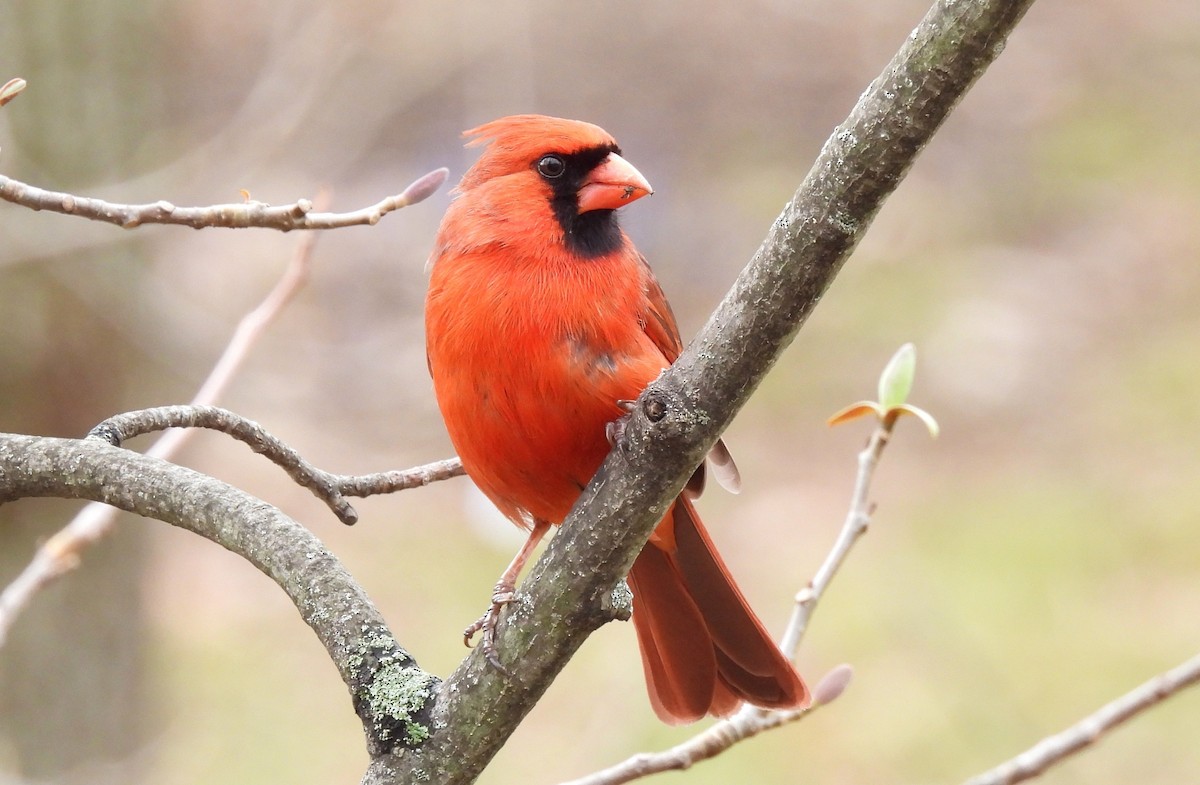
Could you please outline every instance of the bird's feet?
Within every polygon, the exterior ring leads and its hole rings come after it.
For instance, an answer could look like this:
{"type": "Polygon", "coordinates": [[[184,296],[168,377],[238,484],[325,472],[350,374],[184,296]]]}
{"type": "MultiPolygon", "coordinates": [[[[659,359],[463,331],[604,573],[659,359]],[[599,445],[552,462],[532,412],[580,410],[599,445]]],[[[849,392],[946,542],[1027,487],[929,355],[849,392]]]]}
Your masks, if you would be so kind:
{"type": "Polygon", "coordinates": [[[500,661],[496,644],[496,634],[500,613],[504,606],[513,602],[515,595],[515,586],[502,581],[494,587],[490,607],[480,618],[464,630],[464,645],[471,647],[473,638],[476,633],[482,633],[480,643],[483,654],[489,664],[502,673],[507,674],[507,670],[500,661]]]}
{"type": "Polygon", "coordinates": [[[616,405],[626,413],[617,419],[606,424],[605,429],[606,437],[611,447],[616,446],[623,441],[625,428],[630,414],[636,406],[636,400],[616,400],[616,405]]]}

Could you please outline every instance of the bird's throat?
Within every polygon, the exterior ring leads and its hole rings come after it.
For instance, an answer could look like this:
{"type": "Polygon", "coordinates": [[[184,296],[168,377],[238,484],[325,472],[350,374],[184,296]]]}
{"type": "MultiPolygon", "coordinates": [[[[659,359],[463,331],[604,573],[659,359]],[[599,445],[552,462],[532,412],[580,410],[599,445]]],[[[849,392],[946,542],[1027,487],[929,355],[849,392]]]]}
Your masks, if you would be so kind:
{"type": "Polygon", "coordinates": [[[564,204],[562,209],[555,203],[555,216],[563,232],[565,246],[573,254],[583,259],[594,259],[606,256],[622,248],[623,236],[614,210],[595,210],[580,214],[576,204],[564,204]]]}

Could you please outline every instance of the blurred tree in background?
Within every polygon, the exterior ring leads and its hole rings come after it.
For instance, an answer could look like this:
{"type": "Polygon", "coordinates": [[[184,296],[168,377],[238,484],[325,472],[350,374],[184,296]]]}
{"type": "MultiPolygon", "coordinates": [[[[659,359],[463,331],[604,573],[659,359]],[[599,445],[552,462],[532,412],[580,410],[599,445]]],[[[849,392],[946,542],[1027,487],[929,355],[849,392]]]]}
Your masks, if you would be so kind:
{"type": "MultiPolygon", "coordinates": [[[[14,633],[0,660],[0,760],[31,781],[104,781],[98,773],[113,763],[137,759],[147,744],[156,706],[150,696],[144,594],[146,537],[130,527],[120,527],[76,575],[47,592],[14,633]]],[[[145,164],[138,161],[141,128],[157,126],[163,116],[161,71],[145,79],[155,46],[153,14],[134,2],[85,5],[14,2],[4,10],[0,33],[3,67],[37,75],[38,88],[19,112],[8,117],[5,170],[68,188],[127,178],[145,164]],[[141,73],[139,90],[129,87],[141,73]]],[[[131,289],[147,264],[140,237],[115,237],[103,246],[59,251],[51,247],[27,257],[4,256],[0,273],[0,430],[72,436],[90,428],[97,411],[123,409],[133,401],[132,384],[152,371],[137,338],[112,319],[110,292],[131,289]]],[[[58,503],[0,506],[0,576],[14,576],[28,561],[35,545],[65,521],[77,505],[58,503]]]]}
{"type": "MultiPolygon", "coordinates": [[[[850,660],[858,680],[833,710],[688,772],[692,782],[793,780],[798,766],[820,782],[951,782],[1000,760],[1198,648],[1200,416],[1200,220],[1200,6],[1187,0],[1036,3],[1007,49],[925,152],[794,345],[728,434],[748,484],[740,498],[705,497],[705,517],[755,606],[775,629],[833,538],[851,480],[854,437],[824,430],[823,416],[870,391],[877,368],[899,342],[914,340],[923,356],[918,395],[944,426],[939,442],[898,438],[877,481],[877,523],[827,599],[806,641],[805,673],[850,660]]],[[[43,3],[13,0],[0,11],[0,80],[22,75],[31,89],[0,113],[0,172],[45,187],[120,201],[201,204],[252,197],[281,204],[331,185],[336,210],[367,204],[440,164],[458,176],[475,155],[459,147],[460,130],[508,113],[533,111],[591,120],[612,131],[657,192],[625,221],[671,297],[685,336],[697,328],[754,249],[829,133],[927,8],[926,0],[676,5],[617,2],[583,8],[537,0],[470,2],[43,3]]],[[[0,776],[61,781],[276,782],[281,760],[297,784],[353,780],[366,762],[356,720],[323,653],[274,586],[219,549],[166,527],[131,520],[23,617],[0,657],[0,776]]],[[[114,227],[0,206],[0,430],[78,436],[112,412],[188,399],[244,310],[273,282],[295,239],[272,232],[201,232],[150,226],[131,236],[114,227]]],[[[313,283],[259,348],[225,405],[261,422],[330,470],[354,472],[410,465],[449,454],[423,366],[423,265],[446,194],[375,226],[322,236],[313,283]]],[[[520,534],[490,518],[465,481],[361,503],[362,523],[349,531],[275,470],[219,439],[202,439],[180,460],[267,498],[318,533],[358,576],[426,668],[446,674],[463,655],[457,632],[473,618],[520,534]]],[[[526,762],[538,759],[544,781],[574,776],[688,733],[658,725],[644,702],[632,629],[612,624],[593,637],[489,770],[486,782],[526,782],[526,762]]],[[[1196,778],[1198,697],[1187,694],[1046,778],[1048,782],[1173,784],[1196,778]]],[[[70,505],[25,502],[0,508],[0,584],[70,512],[70,505]]]]}

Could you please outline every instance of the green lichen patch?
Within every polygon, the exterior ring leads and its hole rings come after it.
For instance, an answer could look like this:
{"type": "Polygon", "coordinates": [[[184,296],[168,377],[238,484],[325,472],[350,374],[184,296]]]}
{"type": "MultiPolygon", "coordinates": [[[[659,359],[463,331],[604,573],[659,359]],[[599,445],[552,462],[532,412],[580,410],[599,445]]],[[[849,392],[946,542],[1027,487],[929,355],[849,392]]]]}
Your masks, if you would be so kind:
{"type": "Polygon", "coordinates": [[[400,664],[400,658],[383,658],[371,680],[363,689],[363,698],[367,706],[378,739],[383,742],[398,742],[410,747],[419,745],[429,737],[430,729],[415,718],[431,698],[434,687],[438,680],[433,676],[417,668],[400,664]]]}

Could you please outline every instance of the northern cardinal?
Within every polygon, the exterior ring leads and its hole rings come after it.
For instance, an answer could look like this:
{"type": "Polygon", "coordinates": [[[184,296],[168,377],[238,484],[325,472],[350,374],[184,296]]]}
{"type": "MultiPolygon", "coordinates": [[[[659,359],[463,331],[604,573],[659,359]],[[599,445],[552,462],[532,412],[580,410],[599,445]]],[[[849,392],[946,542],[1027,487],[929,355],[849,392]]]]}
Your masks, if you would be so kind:
{"type": "MultiPolygon", "coordinates": [[[[649,267],[617,223],[616,210],[652,192],[647,180],[621,156],[613,137],[593,124],[534,115],[498,119],[463,134],[486,149],[462,179],[437,235],[426,304],[427,355],[437,400],[452,442],[472,480],[509,519],[531,533],[495,588],[491,610],[465,634],[483,630],[483,646],[496,663],[492,640],[500,607],[512,600],[517,574],[551,524],[560,524],[611,448],[606,427],[626,414],[621,402],[631,401],[679,355],[682,346],[674,316],[649,267]]],[[[809,702],[808,689],[747,604],[685,493],[677,498],[634,563],[628,579],[633,595],[633,615],[652,707],[663,721],[674,724],[730,714],[744,701],[767,708],[797,708],[809,702]]],[[[718,479],[736,485],[738,473],[720,441],[710,455],[718,479]]],[[[702,481],[703,465],[691,485],[702,481]]]]}

